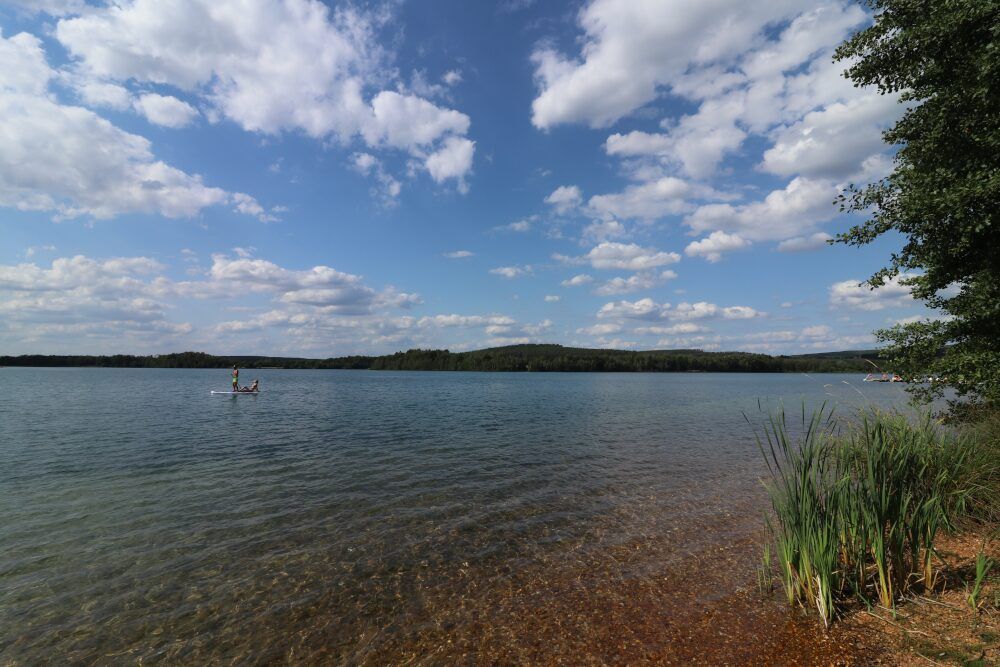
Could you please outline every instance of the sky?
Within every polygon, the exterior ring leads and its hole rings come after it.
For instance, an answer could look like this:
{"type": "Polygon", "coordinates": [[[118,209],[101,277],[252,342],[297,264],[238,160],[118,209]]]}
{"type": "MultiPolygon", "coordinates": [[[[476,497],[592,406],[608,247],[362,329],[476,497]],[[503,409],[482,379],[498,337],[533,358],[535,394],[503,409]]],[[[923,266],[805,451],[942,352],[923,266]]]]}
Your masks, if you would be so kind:
{"type": "Polygon", "coordinates": [[[875,292],[860,286],[901,244],[891,235],[861,249],[825,241],[863,219],[840,213],[834,199],[849,184],[865,184],[890,172],[893,152],[880,137],[903,113],[897,98],[853,86],[831,54],[839,43],[871,20],[857,2],[702,0],[477,1],[441,0],[339,3],[316,0],[0,0],[0,354],[205,352],[323,357],[424,348],[469,349],[530,342],[625,349],[695,348],[788,354],[872,347],[874,329],[930,315],[896,279],[875,292]]]}

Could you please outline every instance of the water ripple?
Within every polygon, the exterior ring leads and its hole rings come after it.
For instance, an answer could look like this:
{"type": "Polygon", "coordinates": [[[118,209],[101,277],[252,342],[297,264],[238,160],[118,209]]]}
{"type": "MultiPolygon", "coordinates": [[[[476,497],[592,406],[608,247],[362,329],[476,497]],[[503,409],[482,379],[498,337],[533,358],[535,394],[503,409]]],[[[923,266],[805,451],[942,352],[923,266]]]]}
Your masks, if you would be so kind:
{"type": "MultiPolygon", "coordinates": [[[[476,653],[476,646],[503,646],[515,658],[530,624],[504,638],[514,610],[574,599],[599,572],[603,582],[632,581],[747,535],[737,507],[759,501],[759,457],[740,411],[755,412],[758,400],[814,403],[828,398],[823,376],[553,374],[549,375],[258,371],[265,393],[255,397],[211,396],[209,390],[226,382],[225,371],[127,369],[1,369],[6,390],[0,419],[0,663],[139,661],[331,662],[377,663],[404,659],[443,641],[476,653]]],[[[899,388],[888,385],[864,389],[886,406],[900,401],[899,388]]],[[[844,403],[857,400],[853,387],[844,387],[844,403]]],[[[584,626],[564,626],[569,639],[584,626]]]]}

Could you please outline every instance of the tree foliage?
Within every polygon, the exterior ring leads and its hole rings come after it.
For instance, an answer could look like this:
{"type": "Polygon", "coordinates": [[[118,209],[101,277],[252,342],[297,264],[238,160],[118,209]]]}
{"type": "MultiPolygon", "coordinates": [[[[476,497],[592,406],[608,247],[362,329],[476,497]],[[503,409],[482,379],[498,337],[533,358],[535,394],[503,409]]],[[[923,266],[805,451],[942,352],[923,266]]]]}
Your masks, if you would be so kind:
{"type": "Polygon", "coordinates": [[[903,234],[904,244],[887,265],[867,281],[875,289],[892,276],[903,274],[915,297],[944,313],[944,319],[906,324],[877,332],[878,339],[888,344],[883,353],[903,376],[935,375],[946,382],[915,388],[920,398],[930,399],[949,384],[962,396],[990,404],[1000,403],[1000,136],[1000,3],[996,0],[868,0],[875,21],[840,46],[835,57],[850,64],[845,74],[859,86],[875,85],[882,94],[898,94],[907,111],[884,136],[886,142],[899,148],[889,177],[861,188],[850,187],[840,199],[844,210],[867,213],[868,219],[837,238],[851,245],[865,245],[891,230],[903,234]]]}

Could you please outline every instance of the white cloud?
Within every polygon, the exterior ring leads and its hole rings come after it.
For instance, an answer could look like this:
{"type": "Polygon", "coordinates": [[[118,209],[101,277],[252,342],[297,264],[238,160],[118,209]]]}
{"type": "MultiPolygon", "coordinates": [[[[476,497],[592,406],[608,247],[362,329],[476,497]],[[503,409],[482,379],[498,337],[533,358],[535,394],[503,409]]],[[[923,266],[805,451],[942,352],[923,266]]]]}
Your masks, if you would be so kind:
{"type": "Polygon", "coordinates": [[[680,166],[686,174],[698,178],[710,176],[724,155],[739,148],[748,133],[736,124],[744,109],[746,97],[740,93],[733,93],[723,97],[705,100],[695,114],[684,116],[676,124],[666,119],[662,124],[668,132],[654,134],[638,131],[634,131],[626,135],[616,134],[609,136],[605,144],[607,154],[622,157],[657,157],[663,164],[680,166]]]}
{"type": "Polygon", "coordinates": [[[862,183],[885,174],[890,162],[880,133],[903,112],[894,95],[882,96],[873,89],[858,89],[842,76],[845,64],[831,61],[833,49],[868,18],[862,8],[843,2],[807,6],[795,2],[741,3],[731,0],[711,0],[695,5],[677,0],[589,0],[578,14],[583,33],[579,57],[567,56],[543,45],[533,55],[539,92],[533,104],[533,124],[544,130],[562,123],[584,123],[594,127],[606,126],[627,114],[659,111],[647,104],[669,93],[698,106],[695,112],[661,119],[661,132],[637,131],[610,134],[605,143],[606,154],[623,159],[623,172],[633,181],[620,192],[592,197],[587,211],[595,218],[652,221],[683,213],[694,232],[737,234],[746,241],[781,240],[807,236],[838,213],[831,204],[845,179],[862,183]],[[763,170],[792,178],[783,188],[777,188],[763,200],[741,205],[720,203],[740,196],[716,192],[683,179],[712,177],[726,156],[744,150],[751,135],[768,142],[758,165],[763,170]]]}
{"type": "Polygon", "coordinates": [[[585,274],[579,274],[562,281],[561,284],[564,287],[575,287],[584,285],[593,281],[592,276],[585,274]]]}
{"type": "Polygon", "coordinates": [[[631,293],[655,287],[668,280],[674,279],[678,276],[673,270],[665,270],[658,274],[654,272],[641,272],[627,278],[619,277],[611,279],[599,286],[593,291],[596,295],[607,296],[631,293]]]}
{"type": "Polygon", "coordinates": [[[442,75],[442,80],[446,85],[450,86],[454,86],[461,82],[463,79],[461,72],[458,70],[451,70],[442,75]]]}
{"type": "Polygon", "coordinates": [[[448,252],[443,254],[444,257],[452,259],[460,259],[472,257],[476,253],[466,250],[458,250],[456,251],[448,252]]]}
{"type": "Polygon", "coordinates": [[[545,198],[545,202],[554,208],[558,215],[564,215],[580,206],[582,202],[582,194],[579,186],[561,186],[557,188],[545,198]]]}
{"type": "Polygon", "coordinates": [[[709,204],[701,207],[685,219],[685,223],[697,232],[720,231],[736,232],[742,237],[751,241],[786,239],[797,236],[838,215],[838,210],[833,202],[840,190],[831,182],[811,180],[803,177],[796,177],[785,188],[772,191],[763,200],[742,205],[720,204],[709,204]]]}
{"type": "Polygon", "coordinates": [[[538,48],[533,54],[539,93],[532,106],[532,122],[541,129],[568,122],[583,122],[595,127],[607,125],[656,98],[660,88],[683,74],[693,65],[706,65],[736,54],[747,45],[756,43],[765,27],[787,18],[801,5],[796,2],[741,3],[730,0],[712,0],[695,4],[678,0],[593,0],[580,11],[578,21],[585,34],[580,58],[568,58],[547,47],[538,48]]]}
{"type": "Polygon", "coordinates": [[[36,253],[43,252],[52,252],[56,250],[56,247],[52,245],[41,245],[37,246],[31,246],[26,249],[24,254],[26,258],[32,258],[36,253]]]}
{"type": "Polygon", "coordinates": [[[153,93],[140,95],[133,103],[137,111],[147,118],[151,123],[170,128],[181,128],[191,123],[199,114],[194,107],[172,96],[165,96],[153,93]]]}
{"type": "Polygon", "coordinates": [[[502,276],[507,279],[512,279],[525,276],[531,274],[532,270],[532,266],[508,266],[506,267],[500,267],[489,270],[489,273],[502,276]]]}
{"type": "Polygon", "coordinates": [[[588,203],[589,208],[597,217],[612,218],[652,220],[668,215],[686,212],[692,208],[691,200],[714,200],[727,198],[707,187],[690,183],[681,179],[669,176],[635,185],[629,185],[620,193],[592,196],[588,203]]]}
{"type": "Polygon", "coordinates": [[[664,154],[673,148],[673,142],[667,134],[652,134],[640,131],[633,131],[626,135],[618,134],[609,135],[604,147],[608,155],[627,157],[658,155],[664,154]]]}
{"type": "Polygon", "coordinates": [[[547,302],[557,302],[561,300],[561,297],[557,295],[545,295],[544,297],[544,301],[547,302]]]}
{"type": "Polygon", "coordinates": [[[351,164],[355,171],[365,176],[372,175],[379,184],[379,188],[373,188],[373,193],[381,198],[382,203],[390,207],[394,204],[401,191],[401,185],[399,181],[384,169],[382,162],[372,154],[364,152],[353,153],[351,164]]]}
{"type": "Polygon", "coordinates": [[[897,120],[904,110],[896,95],[871,95],[832,104],[820,110],[807,113],[800,121],[776,130],[774,145],[764,153],[761,166],[764,170],[781,175],[801,174],[806,176],[842,179],[857,171],[859,165],[868,157],[884,152],[885,146],[882,140],[882,131],[897,120]]]}
{"type": "Polygon", "coordinates": [[[88,107],[107,108],[122,111],[126,110],[133,106],[133,100],[131,95],[125,87],[116,84],[86,79],[77,83],[76,89],[82,100],[88,107]]]}
{"type": "Polygon", "coordinates": [[[802,329],[801,336],[808,338],[828,338],[834,333],[831,327],[827,325],[816,325],[802,329]]]}
{"type": "Polygon", "coordinates": [[[605,241],[609,239],[618,238],[626,235],[625,227],[619,222],[615,220],[604,220],[600,221],[595,221],[589,224],[582,230],[581,239],[585,241],[598,242],[605,241]]]}
{"type": "MultiPolygon", "coordinates": [[[[276,216],[268,212],[252,197],[244,193],[233,193],[230,198],[230,202],[235,206],[233,210],[239,213],[253,216],[262,222],[274,222],[278,220],[276,216]]],[[[271,210],[285,210],[281,207],[276,207],[271,210]]]]}
{"type": "Polygon", "coordinates": [[[37,13],[37,12],[46,13],[53,16],[59,16],[78,13],[86,8],[86,4],[85,0],[8,0],[4,3],[26,12],[37,13]]]}
{"type": "Polygon", "coordinates": [[[441,183],[449,179],[457,179],[459,190],[463,192],[468,189],[464,179],[471,169],[473,160],[475,142],[464,138],[452,136],[445,139],[440,149],[426,157],[426,166],[434,182],[441,183]]]}
{"type": "Polygon", "coordinates": [[[419,96],[382,89],[366,100],[365,91],[382,86],[392,77],[391,58],[380,45],[376,34],[387,13],[382,11],[364,12],[348,5],[332,10],[317,0],[195,0],[178,5],[151,0],[138,0],[104,7],[89,7],[78,16],[58,20],[54,35],[69,51],[74,68],[86,79],[112,84],[169,86],[199,98],[210,118],[228,118],[247,131],[272,134],[295,130],[317,139],[347,142],[359,137],[370,147],[402,150],[420,162],[437,183],[454,178],[462,190],[465,178],[471,170],[474,143],[466,138],[470,119],[460,112],[439,106],[419,96]]]}
{"type": "Polygon", "coordinates": [[[0,205],[26,210],[55,212],[61,219],[85,215],[103,220],[127,213],[156,213],[170,218],[193,217],[206,207],[233,202],[236,198],[245,203],[248,196],[204,185],[200,176],[188,174],[154,158],[150,142],[142,137],[125,132],[86,108],[59,104],[47,94],[49,81],[54,77],[37,38],[23,33],[8,39],[0,38],[0,112],[6,131],[0,135],[0,205]]]}
{"type": "Polygon", "coordinates": [[[191,331],[190,323],[168,321],[166,316],[167,306],[156,297],[152,282],[146,278],[164,269],[158,261],[144,257],[120,258],[97,260],[80,255],[70,258],[57,258],[48,269],[34,264],[0,265],[0,340],[7,340],[8,345],[39,345],[72,340],[74,350],[88,341],[101,338],[124,342],[152,336],[158,339],[191,331]]]}
{"type": "Polygon", "coordinates": [[[715,304],[704,302],[688,303],[679,303],[669,314],[669,317],[679,319],[698,319],[719,317],[732,320],[749,319],[762,316],[763,314],[750,307],[740,306],[719,307],[715,304]]]}
{"type": "Polygon", "coordinates": [[[668,326],[643,326],[635,328],[634,333],[641,334],[670,335],[702,333],[709,331],[706,327],[690,322],[682,322],[677,324],[668,326]]]}
{"type": "Polygon", "coordinates": [[[667,303],[659,304],[649,297],[634,302],[620,301],[607,303],[598,311],[597,316],[603,319],[618,318],[648,320],[662,320],[666,319],[687,320],[718,318],[734,320],[747,319],[764,316],[758,311],[748,306],[736,306],[722,307],[706,302],[689,303],[683,302],[674,307],[667,303]]]}
{"type": "Polygon", "coordinates": [[[454,314],[438,315],[420,318],[417,324],[422,327],[432,326],[439,327],[480,327],[491,326],[495,327],[512,326],[516,324],[516,320],[508,316],[498,315],[483,316],[477,315],[473,316],[469,316],[454,314]]]}
{"type": "Polygon", "coordinates": [[[832,306],[844,307],[867,311],[875,311],[893,307],[902,307],[912,305],[914,301],[911,295],[911,288],[901,283],[912,274],[902,274],[891,278],[880,288],[873,290],[858,280],[847,280],[835,283],[829,287],[829,301],[832,306]]]}
{"type": "Polygon", "coordinates": [[[603,336],[619,332],[623,329],[621,325],[612,323],[599,323],[589,327],[577,329],[577,333],[593,336],[603,336]]]}
{"type": "Polygon", "coordinates": [[[678,262],[681,258],[679,254],[674,252],[664,252],[634,244],[628,244],[616,242],[603,242],[594,247],[587,254],[574,258],[555,254],[555,258],[565,262],[581,264],[588,263],[595,269],[612,269],[636,271],[643,271],[678,262]]]}
{"type": "Polygon", "coordinates": [[[685,249],[685,253],[689,256],[702,256],[710,262],[719,262],[723,253],[747,248],[751,243],[736,234],[728,234],[718,230],[705,238],[691,243],[685,249]]]}
{"type": "Polygon", "coordinates": [[[777,250],[781,252],[800,252],[819,249],[828,245],[828,242],[834,237],[824,232],[817,232],[811,235],[802,237],[794,237],[781,242],[777,245],[777,250]]]}
{"type": "Polygon", "coordinates": [[[526,218],[504,225],[497,226],[493,228],[493,231],[508,232],[528,232],[531,228],[532,220],[526,218]]]}
{"type": "Polygon", "coordinates": [[[4,94],[17,93],[40,96],[45,95],[50,80],[55,74],[48,65],[40,40],[36,37],[27,33],[20,33],[6,39],[0,34],[0,71],[0,89],[4,94]]]}
{"type": "Polygon", "coordinates": [[[650,298],[645,298],[634,302],[624,301],[611,302],[602,306],[597,314],[597,318],[618,318],[654,320],[665,318],[670,304],[659,304],[650,298]]]}

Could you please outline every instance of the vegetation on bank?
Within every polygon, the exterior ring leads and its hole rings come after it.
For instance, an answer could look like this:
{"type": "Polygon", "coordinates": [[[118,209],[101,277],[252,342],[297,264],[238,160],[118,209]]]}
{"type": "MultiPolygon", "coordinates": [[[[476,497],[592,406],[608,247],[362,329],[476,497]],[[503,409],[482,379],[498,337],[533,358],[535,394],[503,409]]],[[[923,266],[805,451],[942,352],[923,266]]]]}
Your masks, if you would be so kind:
{"type": "Polygon", "coordinates": [[[195,352],[148,356],[118,355],[111,356],[47,355],[0,356],[0,366],[82,366],[152,368],[226,368],[236,364],[245,368],[421,370],[473,371],[666,372],[868,372],[878,355],[872,351],[853,351],[794,356],[776,356],[739,352],[707,352],[696,350],[629,351],[564,347],[560,345],[516,345],[466,352],[451,352],[447,350],[411,350],[383,356],[353,356],[322,359],[240,356],[216,356],[195,352]]]}
{"type": "Polygon", "coordinates": [[[772,506],[759,583],[770,589],[773,559],[787,601],[814,610],[826,624],[851,607],[895,609],[901,598],[938,591],[947,583],[942,571],[955,576],[950,585],[964,586],[966,604],[978,613],[994,563],[983,549],[1000,524],[1000,209],[1000,97],[995,93],[1000,80],[1000,3],[993,0],[864,0],[874,14],[872,22],[841,45],[834,56],[847,64],[846,76],[858,86],[875,86],[881,94],[897,94],[904,107],[899,120],[882,136],[896,150],[891,174],[864,187],[849,186],[840,199],[841,210],[867,216],[836,241],[861,247],[892,231],[902,238],[901,248],[865,284],[876,290],[892,279],[909,288],[913,297],[939,312],[939,316],[904,323],[876,332],[888,365],[905,379],[933,376],[942,382],[909,385],[917,400],[930,401],[952,389],[948,428],[933,420],[929,412],[919,420],[872,411],[844,426],[824,409],[802,420],[801,433],[792,437],[783,413],[770,420],[758,441],[771,473],[768,485],[772,506]],[[969,524],[982,543],[972,571],[950,573],[938,549],[942,536],[969,524]]]}
{"type": "MultiPolygon", "coordinates": [[[[940,587],[942,562],[935,547],[940,535],[964,523],[994,524],[1000,515],[1000,420],[981,421],[975,428],[959,431],[944,427],[926,414],[917,421],[898,414],[871,412],[860,414],[856,422],[845,426],[822,408],[809,418],[803,413],[799,437],[791,436],[784,412],[770,419],[758,441],[771,473],[767,486],[774,511],[767,521],[769,539],[765,547],[761,584],[769,589],[772,553],[782,588],[789,603],[813,609],[826,625],[844,610],[859,606],[894,609],[896,602],[908,594],[933,592],[940,587]]],[[[980,587],[989,573],[984,556],[976,585],[980,587]]]]}

